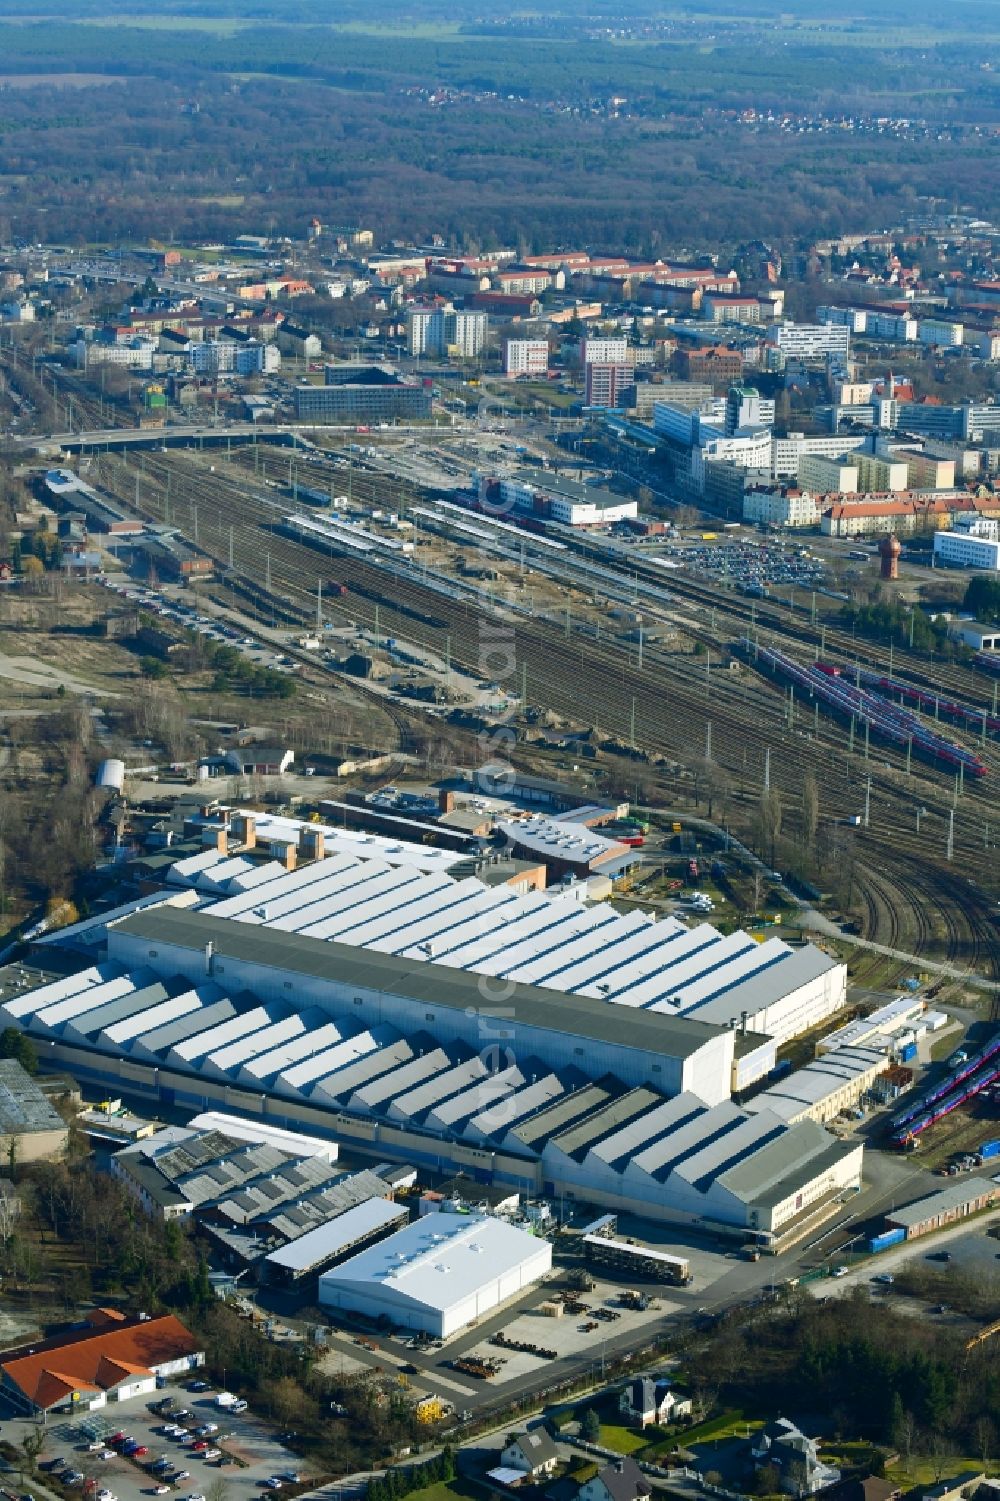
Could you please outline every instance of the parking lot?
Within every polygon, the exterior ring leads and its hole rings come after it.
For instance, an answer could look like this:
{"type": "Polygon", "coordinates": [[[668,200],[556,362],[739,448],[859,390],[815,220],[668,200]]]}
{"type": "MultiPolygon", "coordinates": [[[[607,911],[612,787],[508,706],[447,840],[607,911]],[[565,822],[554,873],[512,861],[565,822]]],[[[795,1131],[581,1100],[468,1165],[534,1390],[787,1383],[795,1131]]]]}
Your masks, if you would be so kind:
{"type": "MultiPolygon", "coordinates": [[[[300,1459],[277,1442],[268,1429],[250,1410],[240,1414],[215,1406],[215,1389],[196,1394],[179,1386],[169,1386],[155,1394],[113,1403],[104,1409],[74,1416],[51,1415],[46,1425],[46,1440],[39,1462],[42,1482],[59,1492],[95,1498],[106,1492],[102,1501],[135,1501],[158,1494],[187,1498],[205,1497],[221,1481],[225,1482],[226,1501],[250,1501],[272,1490],[296,1488],[292,1475],[307,1479],[300,1459]],[[167,1398],[174,1398],[174,1412],[184,1411],[190,1415],[175,1424],[185,1431],[169,1436],[162,1429],[174,1418],[149,1411],[151,1406],[167,1398]],[[127,1458],[113,1436],[123,1433],[147,1451],[127,1458]],[[193,1430],[209,1423],[218,1424],[219,1433],[199,1439],[193,1430]],[[194,1443],[208,1443],[208,1451],[193,1449],[194,1443]],[[272,1478],[281,1481],[279,1488],[265,1484],[272,1478]],[[55,1460],[63,1460],[63,1466],[52,1467],[55,1460]],[[215,1447],[216,1458],[205,1457],[215,1447]]],[[[5,1437],[18,1444],[20,1428],[34,1426],[26,1420],[15,1419],[5,1423],[5,1437]]]]}
{"type": "Polygon", "coordinates": [[[657,556],[669,558],[703,578],[724,580],[749,593],[758,595],[771,586],[782,585],[807,589],[820,588],[825,578],[825,566],[822,560],[810,554],[804,546],[779,539],[763,543],[736,541],[707,545],[672,545],[657,550],[657,556]]]}

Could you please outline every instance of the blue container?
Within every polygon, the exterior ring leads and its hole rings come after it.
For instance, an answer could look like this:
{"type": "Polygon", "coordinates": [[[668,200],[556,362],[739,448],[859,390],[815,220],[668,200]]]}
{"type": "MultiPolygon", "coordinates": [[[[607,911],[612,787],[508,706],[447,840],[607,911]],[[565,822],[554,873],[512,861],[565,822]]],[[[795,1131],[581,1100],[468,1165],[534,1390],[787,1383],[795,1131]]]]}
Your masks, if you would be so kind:
{"type": "Polygon", "coordinates": [[[1000,1139],[985,1142],[979,1149],[979,1155],[985,1160],[991,1159],[1000,1156],[1000,1139]]]}
{"type": "Polygon", "coordinates": [[[886,1250],[892,1246],[901,1243],[905,1238],[905,1228],[898,1227],[886,1231],[870,1239],[868,1243],[868,1249],[870,1253],[876,1254],[886,1250]]]}
{"type": "Polygon", "coordinates": [[[909,1062],[917,1057],[917,1046],[915,1042],[908,1044],[900,1050],[899,1056],[901,1062],[909,1062]]]}

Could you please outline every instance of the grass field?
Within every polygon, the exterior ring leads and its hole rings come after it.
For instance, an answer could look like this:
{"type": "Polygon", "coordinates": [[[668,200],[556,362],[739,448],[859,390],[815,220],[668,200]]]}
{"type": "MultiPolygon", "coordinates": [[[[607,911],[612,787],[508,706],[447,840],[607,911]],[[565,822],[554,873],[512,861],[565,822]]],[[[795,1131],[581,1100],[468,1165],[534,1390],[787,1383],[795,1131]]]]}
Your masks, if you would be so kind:
{"type": "Polygon", "coordinates": [[[617,1424],[601,1423],[600,1442],[604,1447],[611,1449],[620,1454],[629,1455],[647,1447],[650,1441],[649,1433],[617,1424]]]}
{"type": "MultiPolygon", "coordinates": [[[[935,1484],[940,1475],[940,1464],[933,1459],[913,1456],[908,1465],[901,1461],[896,1465],[886,1466],[885,1477],[905,1491],[919,1486],[935,1484]]],[[[946,1475],[954,1475],[964,1472],[983,1473],[984,1469],[981,1457],[970,1456],[963,1458],[949,1456],[946,1475]]],[[[988,1473],[997,1474],[997,1469],[994,1465],[988,1473]]]]}
{"type": "MultiPolygon", "coordinates": [[[[109,85],[126,80],[127,75],[75,73],[59,73],[20,74],[0,74],[0,86],[7,88],[23,89],[39,87],[74,89],[109,85]]],[[[128,81],[136,81],[133,77],[128,81]]]]}
{"type": "MultiPolygon", "coordinates": [[[[96,27],[121,29],[126,28],[162,31],[200,31],[222,36],[232,35],[257,23],[229,17],[194,17],[187,14],[179,15],[164,14],[160,15],[122,13],[102,16],[81,18],[77,24],[96,27]]],[[[278,23],[286,26],[290,23],[278,23]]]]}
{"type": "Polygon", "coordinates": [[[457,1501],[459,1497],[464,1501],[473,1497],[480,1501],[484,1492],[460,1477],[454,1480],[439,1482],[413,1493],[409,1501],[457,1501]]]}

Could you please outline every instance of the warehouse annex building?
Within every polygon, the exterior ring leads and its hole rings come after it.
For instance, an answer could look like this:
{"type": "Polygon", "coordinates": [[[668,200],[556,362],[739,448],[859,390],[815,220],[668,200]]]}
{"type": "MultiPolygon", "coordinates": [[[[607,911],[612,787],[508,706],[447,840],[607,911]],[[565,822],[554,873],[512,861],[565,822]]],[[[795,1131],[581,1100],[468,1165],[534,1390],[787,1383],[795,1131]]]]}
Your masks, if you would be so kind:
{"type": "Polygon", "coordinates": [[[418,1220],[319,1278],[319,1306],[361,1314],[373,1320],[381,1319],[445,1340],[534,1284],[552,1269],[552,1244],[504,1221],[475,1216],[436,1214],[418,1220]]]}
{"type": "Polygon", "coordinates": [[[838,1142],[810,1120],[791,1125],[772,1112],[742,1110],[729,1099],[737,1031],[661,1010],[614,1007],[605,1000],[524,981],[504,988],[502,1007],[490,1006],[477,975],[415,959],[165,905],[134,912],[107,929],[107,960],[18,996],[0,1009],[35,1037],[43,1054],[108,1088],[202,1108],[217,1104],[295,1130],[331,1135],[379,1157],[567,1197],[778,1242],[803,1233],[860,1182],[862,1148],[838,1142]]]}
{"type": "Polygon", "coordinates": [[[0,1136],[19,1163],[34,1162],[63,1153],[68,1139],[68,1127],[45,1094],[16,1059],[0,1059],[0,1136]]]}

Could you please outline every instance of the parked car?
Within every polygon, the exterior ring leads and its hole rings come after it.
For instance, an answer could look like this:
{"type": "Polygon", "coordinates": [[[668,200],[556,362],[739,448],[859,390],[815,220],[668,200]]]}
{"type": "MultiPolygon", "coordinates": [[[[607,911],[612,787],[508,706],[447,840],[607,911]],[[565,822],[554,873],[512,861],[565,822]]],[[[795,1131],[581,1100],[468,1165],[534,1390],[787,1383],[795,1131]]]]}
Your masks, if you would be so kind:
{"type": "Polygon", "coordinates": [[[894,1277],[892,1273],[884,1272],[873,1276],[873,1282],[882,1285],[891,1286],[894,1282],[894,1277]]]}
{"type": "Polygon", "coordinates": [[[841,1278],[847,1275],[849,1271],[848,1265],[839,1265],[832,1268],[830,1275],[835,1278],[841,1278]]]}

